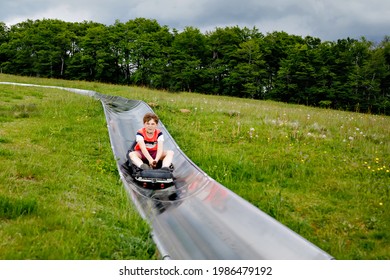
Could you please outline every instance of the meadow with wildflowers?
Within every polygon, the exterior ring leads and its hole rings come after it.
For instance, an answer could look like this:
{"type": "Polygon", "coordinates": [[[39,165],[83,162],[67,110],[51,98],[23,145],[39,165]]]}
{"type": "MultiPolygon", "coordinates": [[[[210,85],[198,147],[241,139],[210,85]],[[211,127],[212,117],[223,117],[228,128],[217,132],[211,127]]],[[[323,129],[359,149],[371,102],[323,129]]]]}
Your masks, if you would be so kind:
{"type": "MultiPolygon", "coordinates": [[[[338,259],[390,259],[390,117],[386,116],[355,113],[265,101],[188,93],[172,93],[141,88],[92,83],[29,78],[4,75],[0,75],[0,81],[8,81],[91,89],[104,94],[118,95],[131,99],[142,99],[150,104],[186,155],[212,177],[262,210],[338,259]]],[[[101,166],[100,161],[105,163],[103,170],[112,170],[115,166],[114,158],[107,151],[94,164],[101,166]]],[[[9,151],[14,139],[1,133],[2,157],[10,158],[9,151]]],[[[71,125],[62,124],[63,131],[51,131],[55,134],[69,131],[71,125]]],[[[54,107],[59,115],[66,101],[54,107]]],[[[89,109],[91,101],[83,100],[79,103],[89,109]]],[[[105,138],[99,142],[99,147],[105,146],[105,138]]],[[[77,196],[74,192],[67,191],[68,195],[77,196]]],[[[49,159],[41,158],[42,164],[49,159]]],[[[47,93],[40,98],[47,99],[47,93]]],[[[21,100],[26,99],[19,93],[21,100]]],[[[80,142],[82,138],[72,141],[80,142]]]]}
{"type": "Polygon", "coordinates": [[[169,118],[169,129],[187,155],[212,177],[312,242],[330,253],[338,259],[390,259],[390,118],[385,116],[372,115],[338,111],[277,103],[204,96],[200,99],[189,94],[183,94],[181,99],[161,104],[161,108],[176,106],[190,108],[192,113],[184,115],[171,110],[160,109],[162,119],[169,118]],[[172,106],[172,102],[181,104],[172,106]]]}

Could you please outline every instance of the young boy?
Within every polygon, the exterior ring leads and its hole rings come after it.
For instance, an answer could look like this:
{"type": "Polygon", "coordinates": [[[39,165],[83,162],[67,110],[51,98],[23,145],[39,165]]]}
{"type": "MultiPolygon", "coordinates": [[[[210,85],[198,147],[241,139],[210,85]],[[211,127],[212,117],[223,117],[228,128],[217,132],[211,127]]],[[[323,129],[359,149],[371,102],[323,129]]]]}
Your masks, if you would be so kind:
{"type": "Polygon", "coordinates": [[[158,161],[162,159],[162,169],[168,169],[172,162],[174,152],[170,150],[164,150],[163,145],[164,139],[163,134],[157,127],[159,119],[158,116],[153,113],[146,113],[143,119],[144,127],[137,131],[136,138],[136,144],[133,151],[129,153],[129,157],[133,164],[137,166],[142,169],[156,168],[158,161]],[[144,161],[146,161],[150,164],[145,164],[144,161]]]}

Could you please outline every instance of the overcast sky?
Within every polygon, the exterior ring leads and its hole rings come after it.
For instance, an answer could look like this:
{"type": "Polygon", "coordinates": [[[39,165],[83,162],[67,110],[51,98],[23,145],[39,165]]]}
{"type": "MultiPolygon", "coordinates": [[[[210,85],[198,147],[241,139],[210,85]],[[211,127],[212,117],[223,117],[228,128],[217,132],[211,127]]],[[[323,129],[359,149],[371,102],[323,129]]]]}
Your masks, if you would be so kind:
{"type": "Polygon", "coordinates": [[[202,32],[213,31],[216,27],[237,26],[250,28],[255,27],[264,34],[275,31],[284,31],[291,35],[310,36],[317,37],[324,41],[329,40],[333,41],[349,37],[359,39],[363,36],[369,40],[377,42],[382,40],[385,35],[390,35],[390,0],[249,0],[63,0],[0,0],[0,22],[5,22],[9,26],[30,19],[59,19],[70,22],[92,21],[110,25],[114,24],[116,19],[124,22],[139,17],[157,20],[160,25],[166,25],[171,29],[175,28],[180,31],[187,26],[199,28],[202,32]]]}

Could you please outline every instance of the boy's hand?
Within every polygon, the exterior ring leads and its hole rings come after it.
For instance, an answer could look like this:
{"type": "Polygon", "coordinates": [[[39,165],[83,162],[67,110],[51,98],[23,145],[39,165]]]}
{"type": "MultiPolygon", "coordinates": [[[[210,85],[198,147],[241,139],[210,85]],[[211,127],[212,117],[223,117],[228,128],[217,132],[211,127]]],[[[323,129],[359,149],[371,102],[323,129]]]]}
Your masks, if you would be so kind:
{"type": "Polygon", "coordinates": [[[156,168],[157,164],[157,161],[154,160],[151,164],[152,169],[153,168],[156,168]]]}

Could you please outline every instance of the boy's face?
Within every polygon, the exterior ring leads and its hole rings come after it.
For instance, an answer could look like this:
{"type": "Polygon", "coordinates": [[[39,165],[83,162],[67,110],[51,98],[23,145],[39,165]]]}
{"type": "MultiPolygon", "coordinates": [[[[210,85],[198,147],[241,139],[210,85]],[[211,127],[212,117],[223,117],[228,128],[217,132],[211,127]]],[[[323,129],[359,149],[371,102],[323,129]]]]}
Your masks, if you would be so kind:
{"type": "Polygon", "coordinates": [[[157,124],[154,119],[152,119],[144,123],[145,129],[146,127],[146,132],[152,134],[153,134],[157,127],[157,124]]]}

